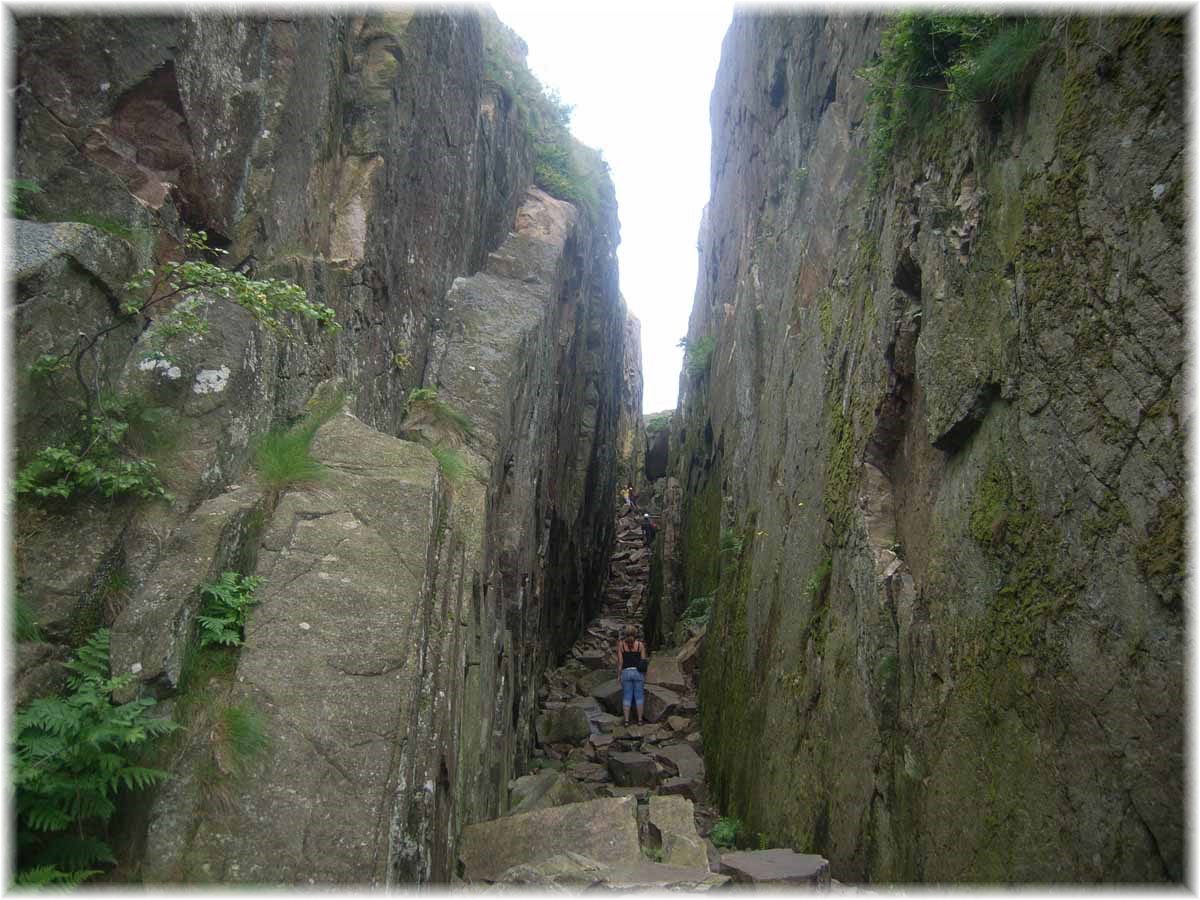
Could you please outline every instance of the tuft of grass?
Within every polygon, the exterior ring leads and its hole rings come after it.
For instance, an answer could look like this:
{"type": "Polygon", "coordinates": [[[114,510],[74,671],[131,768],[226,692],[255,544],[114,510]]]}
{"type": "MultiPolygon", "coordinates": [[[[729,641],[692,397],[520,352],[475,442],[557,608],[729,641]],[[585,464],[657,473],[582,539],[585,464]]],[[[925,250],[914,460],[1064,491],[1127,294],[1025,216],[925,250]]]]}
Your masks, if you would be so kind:
{"type": "Polygon", "coordinates": [[[1042,20],[1030,19],[1002,29],[975,53],[964,55],[949,71],[949,81],[955,94],[964,100],[1004,107],[1014,104],[1028,86],[1028,77],[1032,64],[1045,42],[1046,26],[1042,20]]]}
{"type": "Polygon", "coordinates": [[[466,437],[473,435],[475,430],[474,422],[463,411],[440,399],[436,388],[422,387],[411,390],[408,402],[409,410],[426,412],[437,425],[451,429],[466,437]]]}
{"type": "Polygon", "coordinates": [[[460,483],[467,471],[467,463],[457,450],[439,445],[435,445],[430,449],[435,458],[444,477],[452,483],[460,483]]]}
{"type": "Polygon", "coordinates": [[[29,210],[26,204],[26,200],[29,195],[43,193],[43,188],[33,179],[10,179],[8,183],[9,193],[9,214],[16,218],[26,218],[29,214],[29,210]]]}
{"type": "Polygon", "coordinates": [[[14,595],[13,612],[13,639],[17,642],[37,642],[42,640],[40,629],[35,619],[35,615],[32,606],[27,599],[19,595],[14,595]]]}
{"type": "Polygon", "coordinates": [[[276,490],[282,489],[294,484],[317,481],[326,476],[328,469],[310,456],[310,448],[313,435],[305,430],[288,429],[271,431],[260,440],[255,452],[255,462],[259,477],[266,487],[276,490]]]}
{"type": "Polygon", "coordinates": [[[1049,33],[1045,20],[1032,16],[1004,16],[993,14],[945,14],[910,11],[896,14],[883,35],[877,60],[859,73],[870,85],[867,97],[871,123],[869,188],[875,189],[896,147],[918,135],[939,111],[954,106],[981,104],[993,113],[1000,113],[1020,102],[1049,33]]]}
{"type": "Polygon", "coordinates": [[[345,396],[339,393],[324,399],[311,402],[309,411],[301,421],[293,427],[272,430],[260,439],[255,451],[255,466],[260,479],[268,489],[280,490],[294,484],[318,481],[328,474],[327,468],[312,458],[309,449],[318,429],[341,410],[345,396]]]}
{"type": "Polygon", "coordinates": [[[213,645],[201,646],[198,641],[189,645],[182,664],[179,686],[180,696],[193,697],[202,696],[212,678],[230,675],[235,671],[238,659],[237,648],[213,645]]]}
{"type": "Polygon", "coordinates": [[[246,775],[252,764],[271,746],[263,714],[246,699],[241,703],[221,709],[217,715],[212,734],[214,757],[220,770],[228,775],[239,777],[246,775]]]}

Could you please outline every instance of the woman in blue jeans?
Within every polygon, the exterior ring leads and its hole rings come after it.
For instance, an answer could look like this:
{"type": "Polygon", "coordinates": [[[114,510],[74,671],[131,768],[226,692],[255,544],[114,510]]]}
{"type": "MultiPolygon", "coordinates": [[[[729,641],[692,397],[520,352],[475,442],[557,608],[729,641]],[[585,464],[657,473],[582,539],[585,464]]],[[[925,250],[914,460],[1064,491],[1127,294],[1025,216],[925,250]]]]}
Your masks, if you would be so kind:
{"type": "Polygon", "coordinates": [[[645,676],[638,670],[638,663],[642,660],[648,658],[644,643],[637,639],[637,631],[634,625],[626,625],[624,631],[624,638],[617,643],[616,656],[618,675],[623,691],[623,699],[624,725],[629,725],[631,706],[635,706],[637,714],[637,724],[643,724],[644,692],[645,676]]]}

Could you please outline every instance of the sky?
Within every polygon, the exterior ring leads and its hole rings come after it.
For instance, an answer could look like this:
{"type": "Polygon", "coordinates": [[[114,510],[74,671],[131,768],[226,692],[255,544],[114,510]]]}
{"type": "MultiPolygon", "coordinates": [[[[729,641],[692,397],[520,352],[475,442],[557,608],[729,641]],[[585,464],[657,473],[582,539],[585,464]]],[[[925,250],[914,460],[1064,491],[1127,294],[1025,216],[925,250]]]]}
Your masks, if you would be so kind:
{"type": "Polygon", "coordinates": [[[531,0],[490,0],[500,19],[526,40],[529,67],[545,86],[556,89],[564,102],[575,105],[570,129],[580,141],[601,151],[611,168],[622,231],[618,255],[621,290],[629,309],[641,322],[644,383],[643,410],[648,413],[675,408],[683,352],[676,344],[686,333],[697,279],[697,240],[701,213],[709,197],[710,151],[709,102],[719,61],[722,40],[732,18],[732,3],[571,2],[535,2],[531,0]]]}

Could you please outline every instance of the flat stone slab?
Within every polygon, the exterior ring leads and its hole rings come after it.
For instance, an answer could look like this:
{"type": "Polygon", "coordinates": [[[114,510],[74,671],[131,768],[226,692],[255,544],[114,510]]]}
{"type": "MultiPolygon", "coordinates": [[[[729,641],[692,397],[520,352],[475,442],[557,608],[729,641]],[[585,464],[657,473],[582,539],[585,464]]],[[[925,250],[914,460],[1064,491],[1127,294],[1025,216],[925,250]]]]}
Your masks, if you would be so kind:
{"type": "Polygon", "coordinates": [[[641,860],[635,863],[613,866],[572,851],[567,851],[537,863],[525,863],[514,866],[503,873],[497,883],[507,886],[534,888],[556,893],[608,888],[642,892],[679,891],[705,891],[725,885],[729,880],[727,876],[712,873],[705,869],[688,869],[641,860]]]}
{"type": "Polygon", "coordinates": [[[804,885],[828,888],[830,884],[830,873],[828,860],[816,854],[800,854],[789,849],[778,848],[758,851],[743,851],[721,854],[719,872],[729,875],[734,883],[741,885],[749,884],[773,888],[804,885]]]}
{"type": "Polygon", "coordinates": [[[569,769],[570,776],[582,782],[601,783],[610,781],[611,777],[606,766],[598,763],[588,762],[580,762],[572,765],[569,769]]]}
{"type": "Polygon", "coordinates": [[[519,865],[536,866],[560,854],[575,853],[606,866],[636,866],[641,859],[636,816],[636,801],[632,798],[607,798],[543,809],[465,826],[460,844],[460,857],[465,881],[497,881],[510,869],[519,865]]]}

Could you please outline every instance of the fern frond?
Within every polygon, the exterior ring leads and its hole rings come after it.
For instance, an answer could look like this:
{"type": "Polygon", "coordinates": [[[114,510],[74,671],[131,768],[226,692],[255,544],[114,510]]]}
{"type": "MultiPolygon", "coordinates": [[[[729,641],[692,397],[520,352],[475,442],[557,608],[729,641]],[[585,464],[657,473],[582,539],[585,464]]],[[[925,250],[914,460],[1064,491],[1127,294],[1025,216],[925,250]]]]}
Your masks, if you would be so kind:
{"type": "Polygon", "coordinates": [[[117,773],[117,778],[127,789],[140,790],[162,782],[171,777],[170,773],[166,771],[147,767],[129,766],[117,773]]]}
{"type": "Polygon", "coordinates": [[[49,840],[37,855],[37,861],[42,864],[49,864],[71,870],[77,870],[96,863],[106,863],[115,864],[116,860],[112,848],[104,841],[95,837],[64,833],[49,840]]]}
{"type": "Polygon", "coordinates": [[[74,820],[72,816],[60,809],[50,806],[37,806],[24,812],[22,817],[26,825],[34,831],[54,831],[64,829],[71,825],[74,820]]]}
{"type": "Polygon", "coordinates": [[[14,882],[15,886],[22,887],[74,887],[93,876],[101,874],[101,870],[84,870],[64,872],[55,866],[43,865],[26,869],[18,873],[14,882]]]}

